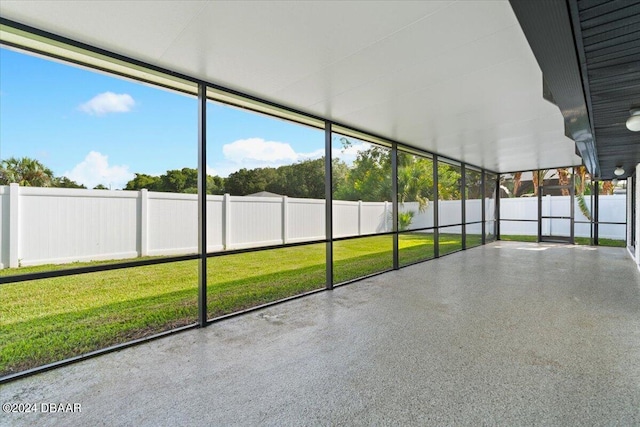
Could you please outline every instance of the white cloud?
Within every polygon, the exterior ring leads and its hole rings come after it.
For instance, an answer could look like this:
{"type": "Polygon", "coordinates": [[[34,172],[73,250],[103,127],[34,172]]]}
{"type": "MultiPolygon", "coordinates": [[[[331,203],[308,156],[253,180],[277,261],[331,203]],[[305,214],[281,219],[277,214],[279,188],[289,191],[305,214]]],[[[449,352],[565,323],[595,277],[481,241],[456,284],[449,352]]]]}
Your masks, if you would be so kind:
{"type": "Polygon", "coordinates": [[[109,166],[108,160],[108,156],[95,151],[90,151],[83,161],[79,163],[70,171],[65,172],[63,175],[74,181],[84,185],[89,189],[93,188],[99,184],[102,184],[113,189],[120,189],[124,187],[129,180],[133,179],[134,174],[130,172],[128,166],[122,165],[109,166]]]}
{"type": "Polygon", "coordinates": [[[222,147],[223,155],[227,161],[225,164],[219,165],[217,169],[221,176],[225,176],[242,168],[275,167],[295,163],[302,160],[319,158],[324,155],[324,149],[319,149],[309,153],[298,153],[293,149],[289,143],[274,141],[266,141],[261,138],[249,138],[247,139],[237,140],[222,147]]]}
{"type": "Polygon", "coordinates": [[[80,110],[88,114],[101,116],[110,113],[120,113],[129,112],[135,105],[135,100],[128,94],[116,94],[112,92],[105,92],[97,95],[85,103],[79,106],[80,110]]]}
{"type": "Polygon", "coordinates": [[[206,167],[206,174],[209,175],[213,176],[218,175],[218,173],[215,169],[211,167],[207,164],[206,167]]]}
{"type": "Polygon", "coordinates": [[[334,144],[333,149],[333,155],[339,157],[341,160],[350,165],[356,159],[359,152],[368,150],[372,146],[365,143],[355,142],[345,147],[342,146],[338,148],[334,144]]]}
{"type": "Polygon", "coordinates": [[[275,141],[266,141],[261,138],[250,138],[235,141],[229,144],[223,145],[223,153],[226,159],[236,163],[242,163],[247,161],[254,162],[262,162],[266,164],[275,164],[288,163],[296,161],[298,156],[289,144],[275,141]]]}
{"type": "Polygon", "coordinates": [[[297,153],[300,158],[300,160],[311,159],[316,159],[324,156],[325,152],[324,148],[313,151],[313,152],[309,153],[297,153]]]}

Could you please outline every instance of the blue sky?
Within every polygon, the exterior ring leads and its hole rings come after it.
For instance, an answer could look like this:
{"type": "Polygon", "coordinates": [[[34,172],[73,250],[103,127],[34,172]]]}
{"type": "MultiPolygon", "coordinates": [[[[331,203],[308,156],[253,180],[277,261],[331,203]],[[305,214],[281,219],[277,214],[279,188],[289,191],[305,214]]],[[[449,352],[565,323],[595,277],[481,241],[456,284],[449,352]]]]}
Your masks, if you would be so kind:
{"type": "MultiPolygon", "coordinates": [[[[159,175],[170,169],[197,166],[197,104],[194,98],[104,74],[6,49],[0,47],[0,158],[28,156],[37,159],[53,170],[56,176],[64,175],[91,188],[99,183],[121,189],[135,172],[159,175]]],[[[208,103],[208,173],[225,176],[243,167],[247,168],[284,165],[323,155],[324,135],[322,131],[214,103],[208,103]]]]}

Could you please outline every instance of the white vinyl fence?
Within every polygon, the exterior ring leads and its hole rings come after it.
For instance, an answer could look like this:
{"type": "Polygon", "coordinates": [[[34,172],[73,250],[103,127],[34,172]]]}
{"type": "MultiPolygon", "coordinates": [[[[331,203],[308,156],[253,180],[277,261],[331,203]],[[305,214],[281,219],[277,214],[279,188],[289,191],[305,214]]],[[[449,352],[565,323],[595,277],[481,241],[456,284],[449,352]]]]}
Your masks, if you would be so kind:
{"type": "MultiPolygon", "coordinates": [[[[500,214],[501,218],[500,231],[502,235],[532,235],[537,236],[538,201],[537,197],[507,198],[500,199],[500,214]],[[508,221],[513,220],[532,220],[537,222],[526,222],[508,221]]],[[[616,194],[618,195],[599,195],[599,222],[626,223],[626,195],[616,194]]],[[[542,198],[542,216],[569,216],[570,210],[571,196],[553,196],[547,195],[542,198]]],[[[543,235],[570,236],[570,220],[542,220],[543,235]]],[[[612,239],[625,240],[626,225],[599,224],[599,237],[612,239]]],[[[589,222],[580,209],[576,198],[574,205],[574,218],[576,222],[574,232],[576,237],[590,237],[590,224],[582,224],[578,222],[589,222]]],[[[589,211],[593,212],[588,196],[585,196],[589,211]]]]}
{"type": "MultiPolygon", "coordinates": [[[[0,187],[0,268],[81,261],[131,258],[141,256],[190,254],[197,252],[197,195],[138,191],[118,191],[23,187],[13,184],[0,187]]],[[[207,196],[207,251],[215,251],[325,239],[325,200],[282,197],[207,196]]],[[[334,201],[334,236],[368,235],[392,230],[392,204],[388,202],[366,202],[334,201]]],[[[414,211],[411,228],[433,227],[433,202],[429,204],[424,212],[419,212],[416,202],[402,204],[401,211],[414,211]]],[[[460,201],[440,201],[439,206],[440,225],[459,224],[461,220],[460,201]]],[[[608,196],[616,199],[601,198],[601,221],[604,211],[622,211],[624,220],[624,196],[608,196]]],[[[466,205],[467,221],[481,220],[481,200],[469,200],[466,205]]],[[[534,199],[502,199],[502,210],[516,209],[530,211],[525,205],[516,206],[515,201],[529,205],[534,199]]],[[[493,200],[487,200],[487,218],[494,209],[493,200]]],[[[443,229],[443,232],[460,233],[460,226],[443,229]]],[[[512,234],[526,234],[524,230],[515,230],[512,234]]]]}
{"type": "MultiPolygon", "coordinates": [[[[197,195],[140,191],[118,191],[25,187],[0,185],[0,268],[81,261],[130,258],[142,256],[192,254],[197,252],[197,195]]],[[[207,196],[207,251],[214,251],[325,239],[325,200],[282,197],[225,196],[207,196]]],[[[335,233],[337,237],[391,231],[391,202],[370,203],[335,201],[335,233]]]]}

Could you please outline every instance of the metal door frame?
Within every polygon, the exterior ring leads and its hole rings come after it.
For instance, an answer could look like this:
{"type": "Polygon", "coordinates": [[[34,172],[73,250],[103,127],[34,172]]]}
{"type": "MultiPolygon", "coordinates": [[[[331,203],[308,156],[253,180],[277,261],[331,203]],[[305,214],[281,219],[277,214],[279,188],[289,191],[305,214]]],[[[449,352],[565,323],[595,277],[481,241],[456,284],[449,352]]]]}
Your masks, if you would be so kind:
{"type": "MultiPolygon", "coordinates": [[[[564,243],[575,244],[575,220],[574,216],[575,204],[575,176],[573,168],[571,168],[571,182],[567,185],[562,185],[558,184],[552,185],[544,185],[544,176],[540,176],[539,180],[538,199],[538,242],[545,242],[564,243]],[[542,196],[545,188],[550,189],[569,189],[570,199],[570,216],[556,216],[558,215],[543,216],[542,211],[542,196]],[[543,235],[542,230],[542,222],[544,218],[550,221],[557,219],[570,220],[570,233],[569,237],[563,236],[543,235]]],[[[540,173],[539,169],[536,173],[540,173]]]]}

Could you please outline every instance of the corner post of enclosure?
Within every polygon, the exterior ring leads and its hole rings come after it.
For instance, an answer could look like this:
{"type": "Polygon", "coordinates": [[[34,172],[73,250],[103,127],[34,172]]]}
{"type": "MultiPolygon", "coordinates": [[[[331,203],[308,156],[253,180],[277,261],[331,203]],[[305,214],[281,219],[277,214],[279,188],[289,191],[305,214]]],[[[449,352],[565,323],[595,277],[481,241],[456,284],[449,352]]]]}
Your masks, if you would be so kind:
{"type": "Polygon", "coordinates": [[[393,269],[395,270],[399,269],[399,251],[398,218],[398,213],[399,209],[398,202],[398,184],[397,179],[398,175],[397,148],[397,143],[392,143],[391,156],[391,163],[392,169],[391,173],[392,189],[392,220],[393,242],[393,269]]]}
{"type": "Polygon", "coordinates": [[[331,145],[332,139],[332,123],[329,121],[325,121],[325,218],[326,252],[326,289],[333,289],[333,229],[332,224],[333,212],[332,208],[333,204],[332,185],[332,149],[331,145]]]}
{"type": "Polygon", "coordinates": [[[542,195],[544,187],[544,175],[541,174],[539,170],[531,172],[539,174],[538,175],[538,224],[537,241],[539,244],[542,240],[542,218],[543,214],[542,203],[542,195]]]}
{"type": "Polygon", "coordinates": [[[460,188],[461,210],[461,214],[462,224],[461,228],[462,236],[462,249],[465,250],[466,248],[466,202],[467,198],[466,185],[466,164],[461,162],[461,175],[460,188]]]}
{"type": "Polygon", "coordinates": [[[495,233],[495,238],[497,241],[501,240],[500,221],[501,216],[500,207],[500,183],[501,181],[499,173],[496,178],[496,182],[494,183],[495,199],[495,205],[494,209],[495,209],[494,215],[495,223],[494,229],[495,233]]]}
{"type": "Polygon", "coordinates": [[[484,169],[482,169],[481,174],[481,233],[482,235],[481,240],[481,244],[484,245],[486,244],[486,208],[485,204],[486,190],[486,174],[484,169]]]}
{"type": "Polygon", "coordinates": [[[433,237],[434,241],[434,257],[437,258],[439,257],[439,205],[438,182],[438,159],[435,154],[433,157],[433,185],[434,219],[433,237]]]}
{"type": "Polygon", "coordinates": [[[570,168],[572,174],[571,176],[569,194],[570,192],[570,244],[575,244],[575,191],[576,183],[575,181],[576,177],[575,168],[570,168]]]}
{"type": "Polygon", "coordinates": [[[593,235],[593,244],[598,247],[599,243],[599,196],[600,180],[594,182],[594,186],[592,192],[594,196],[594,202],[592,211],[593,235]]]}
{"type": "Polygon", "coordinates": [[[199,256],[198,263],[198,324],[202,327],[207,326],[207,229],[206,184],[207,180],[206,163],[206,85],[199,82],[198,89],[198,197],[198,252],[199,256]]]}
{"type": "Polygon", "coordinates": [[[589,206],[591,207],[590,224],[590,245],[593,246],[595,242],[594,225],[594,218],[595,212],[594,208],[595,204],[594,197],[596,186],[593,178],[590,183],[589,206]]]}

